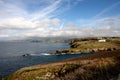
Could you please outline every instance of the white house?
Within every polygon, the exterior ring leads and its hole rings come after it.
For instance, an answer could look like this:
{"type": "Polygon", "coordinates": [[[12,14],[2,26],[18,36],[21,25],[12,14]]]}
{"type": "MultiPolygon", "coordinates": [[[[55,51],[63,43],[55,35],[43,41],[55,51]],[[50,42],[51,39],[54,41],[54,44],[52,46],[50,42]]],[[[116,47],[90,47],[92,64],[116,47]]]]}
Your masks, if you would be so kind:
{"type": "Polygon", "coordinates": [[[100,39],[102,40],[98,40],[98,42],[106,42],[106,40],[104,39],[100,39]]]}

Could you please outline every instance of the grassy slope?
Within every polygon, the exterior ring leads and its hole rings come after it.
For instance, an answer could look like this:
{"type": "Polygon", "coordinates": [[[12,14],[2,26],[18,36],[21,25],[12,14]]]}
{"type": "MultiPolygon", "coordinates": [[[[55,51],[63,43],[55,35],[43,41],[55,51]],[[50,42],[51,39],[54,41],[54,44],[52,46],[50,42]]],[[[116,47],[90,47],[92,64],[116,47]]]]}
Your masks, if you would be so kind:
{"type": "Polygon", "coordinates": [[[59,54],[64,53],[68,54],[75,53],[85,52],[89,52],[93,51],[91,52],[95,51],[96,52],[104,50],[103,51],[109,50],[120,49],[119,45],[120,47],[120,38],[114,38],[112,39],[106,39],[106,42],[98,42],[98,40],[97,39],[91,40],[92,39],[87,39],[82,41],[81,39],[74,40],[74,39],[69,41],[71,47],[67,49],[59,50],[55,50],[57,51],[50,53],[53,54],[59,54]]]}
{"type": "Polygon", "coordinates": [[[105,48],[117,48],[118,47],[115,43],[111,42],[91,42],[87,41],[89,42],[76,42],[73,44],[71,45],[74,45],[74,48],[69,48],[74,50],[75,48],[75,50],[86,51],[88,49],[92,49],[90,50],[94,49],[105,48]]]}
{"type": "Polygon", "coordinates": [[[120,38],[114,38],[110,39],[106,39],[106,42],[98,42],[97,38],[96,40],[89,40],[89,39],[85,41],[76,41],[71,44],[71,46],[70,50],[78,50],[82,52],[83,50],[83,52],[89,50],[97,49],[101,49],[104,48],[102,49],[113,48],[119,48],[120,44],[120,38]]]}

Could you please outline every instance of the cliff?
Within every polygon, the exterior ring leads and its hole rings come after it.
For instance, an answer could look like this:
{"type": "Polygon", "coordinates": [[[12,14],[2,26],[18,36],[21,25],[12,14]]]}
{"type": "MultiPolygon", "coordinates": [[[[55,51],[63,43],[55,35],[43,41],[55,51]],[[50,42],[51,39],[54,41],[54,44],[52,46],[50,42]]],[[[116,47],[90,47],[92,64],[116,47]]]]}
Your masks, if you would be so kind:
{"type": "Polygon", "coordinates": [[[120,40],[119,42],[120,38],[115,39],[117,38],[113,39],[115,40],[111,39],[106,39],[106,42],[98,42],[98,40],[94,38],[93,39],[89,38],[91,39],[86,38],[88,39],[84,39],[80,40],[82,39],[78,40],[80,39],[74,39],[76,40],[73,39],[68,41],[70,45],[70,48],[61,50],[57,50],[54,52],[49,53],[52,54],[72,54],[81,53],[92,52],[107,51],[111,51],[115,50],[120,49],[120,40]]]}

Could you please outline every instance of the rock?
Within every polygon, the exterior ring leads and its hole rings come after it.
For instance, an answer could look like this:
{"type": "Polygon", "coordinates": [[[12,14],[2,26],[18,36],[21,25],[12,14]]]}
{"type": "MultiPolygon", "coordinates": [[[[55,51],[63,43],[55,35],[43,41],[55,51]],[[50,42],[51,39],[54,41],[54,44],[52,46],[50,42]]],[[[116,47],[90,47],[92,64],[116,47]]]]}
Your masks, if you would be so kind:
{"type": "Polygon", "coordinates": [[[102,47],[104,48],[96,48],[92,49],[88,48],[84,51],[82,51],[78,49],[74,50],[76,49],[73,50],[69,49],[71,50],[67,49],[61,50],[56,50],[55,52],[49,53],[52,54],[59,54],[57,55],[64,54],[73,54],[85,52],[92,52],[105,51],[113,51],[118,49],[116,48],[106,48],[102,47]]]}
{"type": "Polygon", "coordinates": [[[29,54],[24,54],[21,56],[32,56],[29,54]]]}
{"type": "Polygon", "coordinates": [[[120,75],[119,73],[118,78],[117,80],[120,80],[120,75]]]}
{"type": "Polygon", "coordinates": [[[108,48],[107,51],[112,51],[112,49],[110,48],[108,48]]]}
{"type": "Polygon", "coordinates": [[[61,50],[56,50],[56,54],[64,52],[61,50]]]}

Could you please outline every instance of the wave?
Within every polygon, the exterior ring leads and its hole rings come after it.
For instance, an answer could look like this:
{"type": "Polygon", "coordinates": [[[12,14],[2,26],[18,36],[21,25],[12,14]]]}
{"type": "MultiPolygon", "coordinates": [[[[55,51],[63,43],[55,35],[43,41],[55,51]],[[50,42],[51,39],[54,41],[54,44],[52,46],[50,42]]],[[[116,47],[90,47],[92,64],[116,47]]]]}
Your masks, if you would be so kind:
{"type": "Polygon", "coordinates": [[[39,56],[46,55],[44,56],[52,55],[48,53],[41,53],[39,54],[30,54],[30,56],[39,56]]]}
{"type": "Polygon", "coordinates": [[[52,54],[46,53],[41,53],[41,55],[50,55],[52,54]]]}

